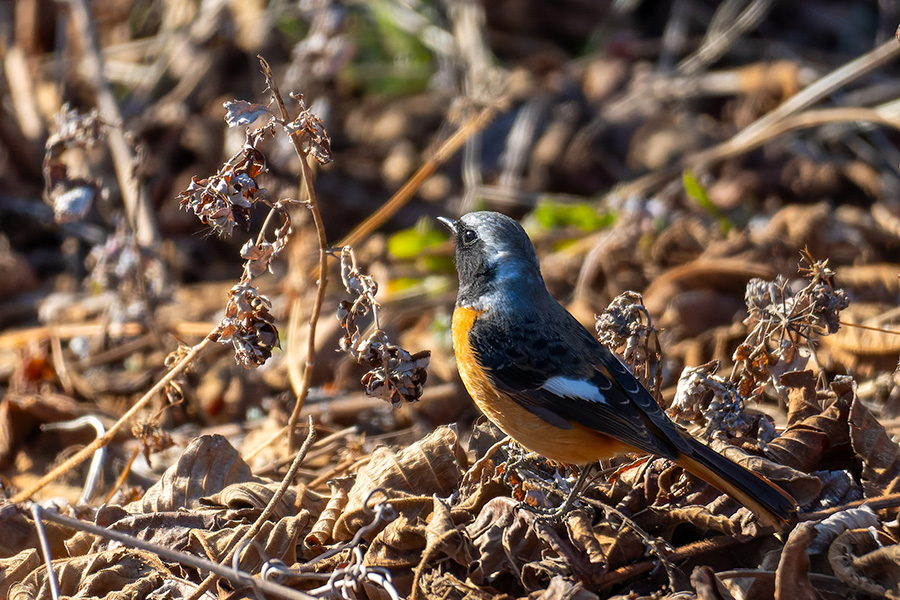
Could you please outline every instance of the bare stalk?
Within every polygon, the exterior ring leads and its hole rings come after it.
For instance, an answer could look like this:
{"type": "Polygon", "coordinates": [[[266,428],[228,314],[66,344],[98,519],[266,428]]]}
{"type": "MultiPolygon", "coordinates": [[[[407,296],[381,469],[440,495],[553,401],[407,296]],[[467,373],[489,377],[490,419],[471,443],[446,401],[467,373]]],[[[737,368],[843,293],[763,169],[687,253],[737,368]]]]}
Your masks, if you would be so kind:
{"type": "MultiPolygon", "coordinates": [[[[308,422],[308,430],[306,438],[301,448],[296,454],[292,463],[277,489],[262,512],[251,527],[247,530],[238,542],[232,545],[225,558],[221,561],[221,565],[227,565],[231,564],[237,552],[244,548],[248,542],[254,539],[261,529],[264,523],[269,520],[287,490],[292,484],[310,448],[317,438],[312,417],[310,416],[308,422]]],[[[196,589],[187,600],[198,600],[204,596],[219,578],[224,575],[220,572],[212,571],[196,589]]]]}
{"type": "MultiPolygon", "coordinates": [[[[307,191],[307,202],[312,214],[317,236],[319,252],[317,291],[316,298],[308,324],[309,328],[309,335],[305,367],[296,402],[288,423],[289,452],[296,452],[297,445],[295,428],[310,387],[312,372],[315,365],[315,334],[325,297],[327,282],[327,266],[328,246],[323,222],[319,208],[313,182],[312,172],[308,162],[307,154],[302,147],[299,135],[288,132],[293,146],[300,160],[303,180],[307,191]]],[[[268,84],[281,114],[282,124],[287,125],[291,120],[270,67],[263,57],[258,57],[268,84]]]]}
{"type": "MultiPolygon", "coordinates": [[[[108,136],[108,142],[122,197],[130,223],[136,233],[137,239],[143,246],[152,247],[159,243],[159,235],[154,217],[146,198],[146,194],[142,194],[133,173],[134,155],[120,127],[111,127],[108,136]]],[[[94,86],[97,98],[97,103],[102,119],[108,123],[120,124],[124,121],[112,91],[103,74],[103,62],[89,11],[87,0],[70,0],[72,21],[79,33],[78,37],[85,45],[85,51],[82,63],[88,78],[94,86]]]]}

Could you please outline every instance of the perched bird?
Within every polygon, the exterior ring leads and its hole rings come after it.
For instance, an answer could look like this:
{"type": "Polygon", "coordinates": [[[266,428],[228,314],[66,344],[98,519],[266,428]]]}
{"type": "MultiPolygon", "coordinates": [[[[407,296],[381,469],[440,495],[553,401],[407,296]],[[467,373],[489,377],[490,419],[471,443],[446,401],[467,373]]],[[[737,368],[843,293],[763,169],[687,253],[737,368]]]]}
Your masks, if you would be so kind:
{"type": "Polygon", "coordinates": [[[796,502],[777,486],[720,455],[673,423],[646,389],[619,360],[550,295],[545,286],[535,248],[519,222],[497,212],[473,212],[455,221],[439,218],[452,232],[456,247],[456,263],[459,279],[458,297],[452,319],[452,339],[461,380],[481,411],[497,426],[525,448],[554,461],[583,466],[626,453],[643,453],[666,457],[743,504],[765,522],[781,530],[790,523],[796,512],[796,502]]]}

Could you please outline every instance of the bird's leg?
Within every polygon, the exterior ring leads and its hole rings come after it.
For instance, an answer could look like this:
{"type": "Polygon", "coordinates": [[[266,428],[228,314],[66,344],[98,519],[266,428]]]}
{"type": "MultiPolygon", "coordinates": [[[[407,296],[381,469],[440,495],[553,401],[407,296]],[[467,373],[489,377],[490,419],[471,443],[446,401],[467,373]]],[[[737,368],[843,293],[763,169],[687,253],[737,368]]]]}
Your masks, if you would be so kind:
{"type": "Polygon", "coordinates": [[[561,505],[554,509],[544,509],[522,502],[517,506],[535,513],[537,520],[557,522],[568,513],[572,508],[578,496],[584,487],[593,468],[593,463],[584,467],[578,479],[575,484],[569,492],[561,505]]]}

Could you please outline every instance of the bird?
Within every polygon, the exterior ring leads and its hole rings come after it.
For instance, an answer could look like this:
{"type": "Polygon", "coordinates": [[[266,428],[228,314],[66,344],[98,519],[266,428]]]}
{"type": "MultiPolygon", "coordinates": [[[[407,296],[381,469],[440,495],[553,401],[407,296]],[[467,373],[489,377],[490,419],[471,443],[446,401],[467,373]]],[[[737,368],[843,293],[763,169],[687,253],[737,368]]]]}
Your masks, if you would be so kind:
{"type": "Polygon", "coordinates": [[[587,473],[596,462],[626,454],[649,454],[667,458],[747,507],[764,523],[782,532],[795,521],[797,506],[793,498],[776,485],[719,454],[671,421],[648,390],[641,384],[615,354],[605,347],[549,293],[543,279],[535,247],[518,221],[495,211],[470,212],[455,220],[437,217],[450,231],[454,241],[459,287],[451,325],[452,342],[460,378],[472,399],[484,415],[521,446],[555,462],[587,467],[563,506],[569,506],[587,473]]]}

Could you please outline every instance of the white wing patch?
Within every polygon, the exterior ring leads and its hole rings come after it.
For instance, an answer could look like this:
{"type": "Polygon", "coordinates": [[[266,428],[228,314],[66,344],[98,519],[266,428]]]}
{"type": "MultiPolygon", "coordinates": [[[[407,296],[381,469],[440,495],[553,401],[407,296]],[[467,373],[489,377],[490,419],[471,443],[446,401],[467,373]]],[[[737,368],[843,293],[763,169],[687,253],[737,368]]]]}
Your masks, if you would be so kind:
{"type": "Polygon", "coordinates": [[[550,392],[563,397],[576,398],[598,403],[606,404],[606,399],[595,384],[585,380],[580,380],[559,376],[554,376],[545,381],[541,387],[550,392]]]}

